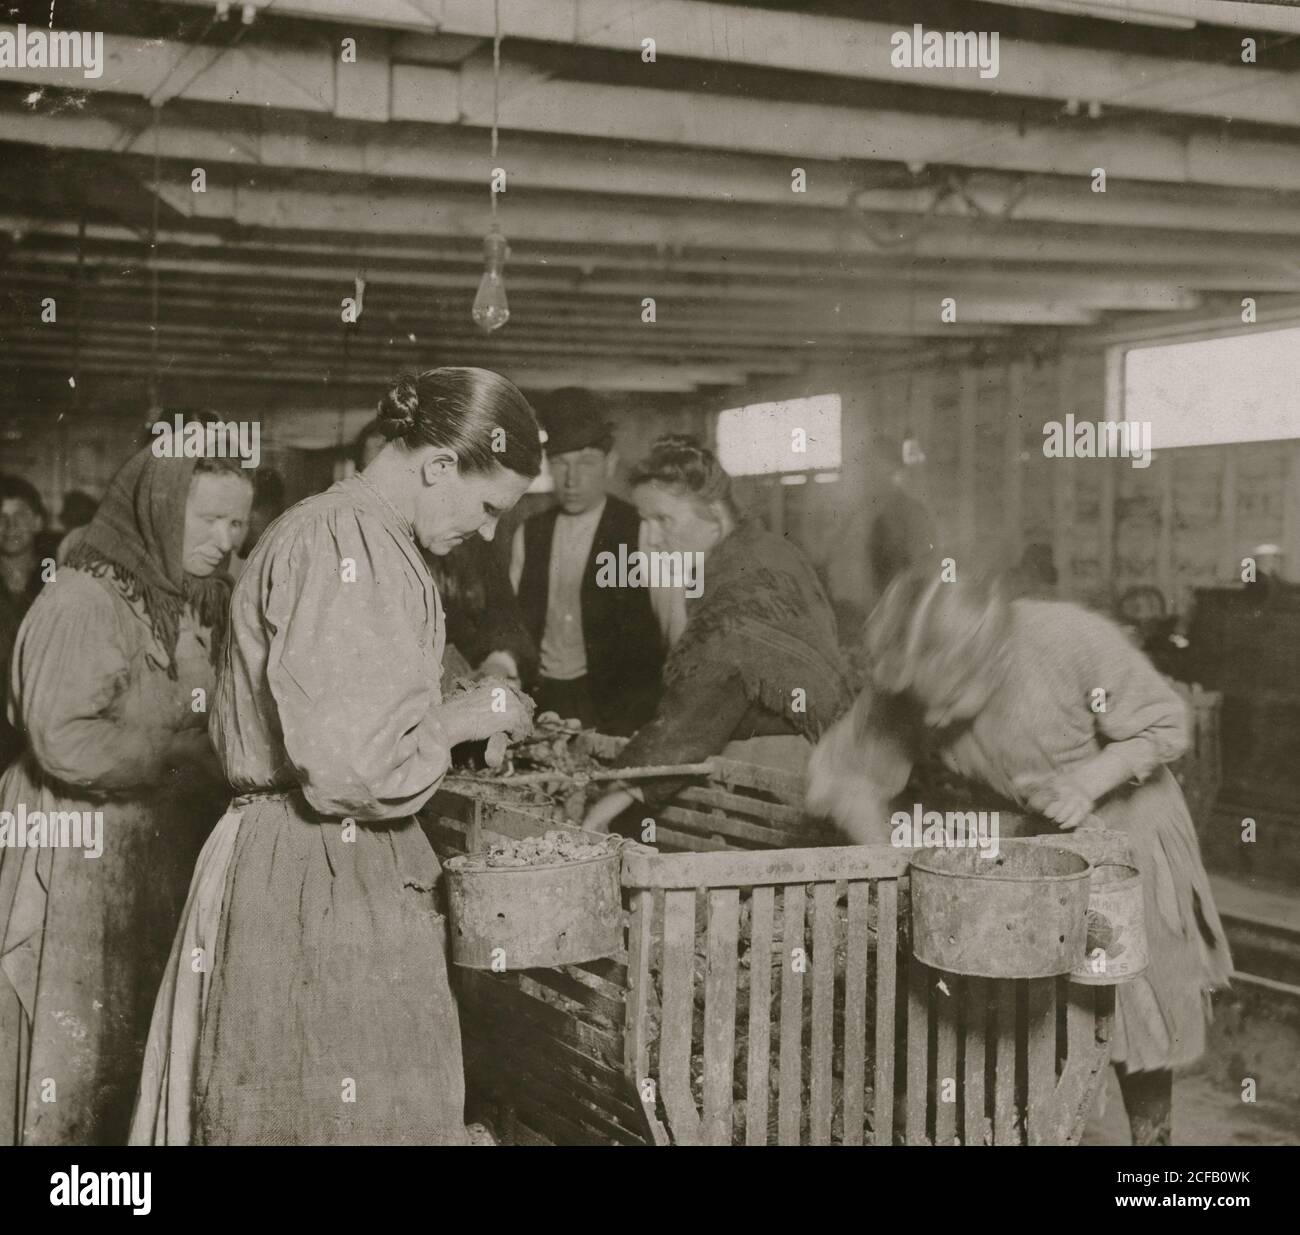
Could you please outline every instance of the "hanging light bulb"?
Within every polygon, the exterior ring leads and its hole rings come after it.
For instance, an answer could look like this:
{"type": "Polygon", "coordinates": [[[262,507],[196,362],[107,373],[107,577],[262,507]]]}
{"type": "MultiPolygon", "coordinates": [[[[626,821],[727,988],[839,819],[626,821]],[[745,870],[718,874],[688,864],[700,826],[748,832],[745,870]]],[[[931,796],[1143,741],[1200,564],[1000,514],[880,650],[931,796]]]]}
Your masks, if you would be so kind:
{"type": "MultiPolygon", "coordinates": [[[[472,308],[472,319],[486,334],[498,330],[506,324],[510,316],[503,275],[505,263],[509,255],[509,248],[497,222],[497,187],[496,168],[489,190],[491,213],[491,228],[484,242],[485,267],[472,308]]],[[[493,110],[491,132],[491,158],[495,165],[498,152],[500,84],[500,55],[502,36],[500,17],[500,0],[494,0],[493,81],[493,110]]]]}
{"type": "Polygon", "coordinates": [[[509,319],[510,313],[503,276],[504,266],[509,253],[507,241],[495,224],[484,241],[485,268],[472,308],[473,321],[486,332],[490,333],[503,327],[509,319]]]}

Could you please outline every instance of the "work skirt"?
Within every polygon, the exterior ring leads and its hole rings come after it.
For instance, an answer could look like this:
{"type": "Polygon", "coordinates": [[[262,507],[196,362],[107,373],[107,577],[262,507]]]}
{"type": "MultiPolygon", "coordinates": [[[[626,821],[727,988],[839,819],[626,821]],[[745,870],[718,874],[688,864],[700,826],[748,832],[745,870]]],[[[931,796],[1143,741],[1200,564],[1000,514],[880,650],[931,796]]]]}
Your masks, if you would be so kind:
{"type": "Polygon", "coordinates": [[[433,900],[440,865],[415,819],[360,824],[320,817],[295,792],[235,799],[201,854],[154,1012],[131,1133],[131,1143],[282,1144],[463,1144],[466,1138],[463,1122],[464,1085],[459,1022],[447,975],[445,921],[433,900]]]}

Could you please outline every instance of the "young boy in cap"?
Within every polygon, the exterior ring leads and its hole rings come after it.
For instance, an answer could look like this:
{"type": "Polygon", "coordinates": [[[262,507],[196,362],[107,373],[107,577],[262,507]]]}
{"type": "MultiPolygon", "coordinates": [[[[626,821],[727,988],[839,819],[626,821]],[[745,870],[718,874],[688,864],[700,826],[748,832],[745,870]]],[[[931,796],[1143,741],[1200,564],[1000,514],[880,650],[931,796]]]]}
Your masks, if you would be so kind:
{"type": "Polygon", "coordinates": [[[581,719],[583,725],[610,734],[629,735],[651,717],[658,700],[665,648],[648,589],[639,587],[601,587],[597,585],[598,555],[608,551],[618,558],[621,544],[629,555],[640,546],[640,519],[634,507],[605,491],[617,464],[611,430],[596,399],[587,391],[571,387],[535,401],[546,436],[545,448],[555,487],[556,506],[529,518],[515,533],[510,574],[530,633],[540,648],[540,675],[534,694],[539,710],[581,719]]]}

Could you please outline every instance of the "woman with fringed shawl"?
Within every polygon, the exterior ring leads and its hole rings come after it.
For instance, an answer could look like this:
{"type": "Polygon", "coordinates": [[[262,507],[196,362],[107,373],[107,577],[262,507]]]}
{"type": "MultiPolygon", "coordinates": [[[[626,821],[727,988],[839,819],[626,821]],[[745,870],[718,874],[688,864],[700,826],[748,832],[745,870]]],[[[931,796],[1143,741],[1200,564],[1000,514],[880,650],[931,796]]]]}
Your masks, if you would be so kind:
{"type": "MultiPolygon", "coordinates": [[[[730,494],[730,478],[711,453],[688,437],[670,436],[659,439],[631,477],[636,505],[650,532],[646,542],[656,551],[688,555],[701,564],[699,597],[686,599],[687,623],[664,668],[665,692],[655,716],[631,738],[618,757],[619,767],[696,762],[715,755],[801,774],[819,736],[853,700],[838,644],[833,611],[811,566],[795,546],[738,515],[730,494]]],[[[584,826],[602,831],[636,800],[652,805],[669,799],[689,783],[679,778],[657,778],[633,788],[615,788],[588,810],[584,826]]]]}
{"type": "Polygon", "coordinates": [[[226,790],[207,738],[207,719],[230,594],[224,571],[230,550],[241,542],[253,489],[236,461],[159,458],[145,447],[117,472],[95,517],[26,616],[18,635],[11,676],[10,717],[25,736],[24,752],[0,780],[0,825],[10,824],[0,843],[0,1144],[124,1144],[153,1001],[198,851],[220,814],[226,790]],[[81,812],[80,847],[64,847],[77,838],[64,812],[81,812]]]}

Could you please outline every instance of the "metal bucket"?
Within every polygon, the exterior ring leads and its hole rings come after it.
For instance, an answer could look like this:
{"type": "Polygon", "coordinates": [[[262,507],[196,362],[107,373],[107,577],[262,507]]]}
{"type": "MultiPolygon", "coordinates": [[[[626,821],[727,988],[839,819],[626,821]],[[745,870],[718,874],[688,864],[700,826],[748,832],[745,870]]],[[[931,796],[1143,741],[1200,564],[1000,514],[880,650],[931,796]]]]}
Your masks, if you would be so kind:
{"type": "Polygon", "coordinates": [[[620,888],[621,856],[617,848],[595,858],[537,866],[458,870],[455,858],[444,867],[450,923],[451,952],[454,963],[469,968],[503,971],[556,966],[594,960],[617,952],[622,946],[623,917],[620,888]]]}
{"type": "Polygon", "coordinates": [[[911,860],[911,894],[914,955],[925,964],[957,974],[993,978],[1037,978],[1069,973],[1084,959],[1090,866],[1084,858],[1067,850],[1026,842],[1003,841],[997,858],[985,857],[976,849],[950,848],[918,851],[911,860]]]}
{"type": "Polygon", "coordinates": [[[1148,967],[1148,950],[1145,930],[1144,899],[1140,874],[1134,867],[1110,862],[1094,867],[1090,882],[1085,953],[1082,963],[1071,971],[1071,981],[1089,985],[1119,984],[1137,977],[1148,967]]]}

